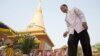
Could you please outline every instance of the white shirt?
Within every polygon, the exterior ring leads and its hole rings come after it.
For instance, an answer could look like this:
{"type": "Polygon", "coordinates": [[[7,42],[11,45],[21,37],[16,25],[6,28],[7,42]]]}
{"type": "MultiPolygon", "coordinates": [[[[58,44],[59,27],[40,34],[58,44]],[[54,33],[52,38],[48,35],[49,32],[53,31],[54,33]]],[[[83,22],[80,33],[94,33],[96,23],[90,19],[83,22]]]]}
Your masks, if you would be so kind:
{"type": "Polygon", "coordinates": [[[82,22],[86,22],[84,15],[78,8],[74,8],[70,10],[69,10],[66,16],[65,20],[67,24],[69,34],[74,34],[74,30],[78,33],[79,33],[85,29],[82,25],[82,22]]]}

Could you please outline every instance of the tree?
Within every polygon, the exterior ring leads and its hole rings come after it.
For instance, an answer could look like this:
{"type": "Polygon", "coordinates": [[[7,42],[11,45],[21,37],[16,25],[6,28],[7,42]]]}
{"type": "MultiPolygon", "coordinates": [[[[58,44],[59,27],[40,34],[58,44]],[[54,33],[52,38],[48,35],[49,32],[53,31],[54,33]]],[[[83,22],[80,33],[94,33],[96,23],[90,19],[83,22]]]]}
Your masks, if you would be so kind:
{"type": "Polygon", "coordinates": [[[82,48],[79,46],[78,45],[78,50],[77,54],[78,56],[82,56],[82,48]]]}
{"type": "Polygon", "coordinates": [[[100,51],[100,43],[97,43],[91,47],[98,49],[99,53],[100,51]]]}
{"type": "Polygon", "coordinates": [[[21,50],[22,50],[24,54],[28,54],[29,53],[31,49],[35,49],[39,47],[39,43],[36,43],[36,42],[35,38],[37,37],[28,35],[24,37],[23,43],[22,43],[19,45],[21,50]]]}
{"type": "Polygon", "coordinates": [[[100,56],[100,43],[97,43],[91,47],[94,48],[98,50],[99,54],[99,56],[100,56]]]}

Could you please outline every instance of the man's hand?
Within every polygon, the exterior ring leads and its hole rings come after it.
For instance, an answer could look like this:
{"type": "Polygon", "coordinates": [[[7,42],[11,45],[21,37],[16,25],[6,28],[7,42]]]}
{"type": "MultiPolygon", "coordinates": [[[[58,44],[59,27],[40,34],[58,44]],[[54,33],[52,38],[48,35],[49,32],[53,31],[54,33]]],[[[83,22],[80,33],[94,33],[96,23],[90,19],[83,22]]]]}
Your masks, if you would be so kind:
{"type": "Polygon", "coordinates": [[[82,26],[86,29],[88,29],[87,23],[86,22],[82,22],[82,26]]]}
{"type": "Polygon", "coordinates": [[[66,31],[63,35],[64,38],[67,37],[68,32],[66,31]]]}

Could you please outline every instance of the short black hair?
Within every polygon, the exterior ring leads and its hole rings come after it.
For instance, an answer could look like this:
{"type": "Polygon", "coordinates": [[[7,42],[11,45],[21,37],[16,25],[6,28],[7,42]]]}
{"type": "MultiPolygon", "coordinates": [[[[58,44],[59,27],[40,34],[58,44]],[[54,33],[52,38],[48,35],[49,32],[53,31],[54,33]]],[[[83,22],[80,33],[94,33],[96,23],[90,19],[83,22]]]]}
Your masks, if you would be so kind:
{"type": "Polygon", "coordinates": [[[61,7],[63,6],[67,7],[67,5],[66,4],[62,4],[61,7]]]}

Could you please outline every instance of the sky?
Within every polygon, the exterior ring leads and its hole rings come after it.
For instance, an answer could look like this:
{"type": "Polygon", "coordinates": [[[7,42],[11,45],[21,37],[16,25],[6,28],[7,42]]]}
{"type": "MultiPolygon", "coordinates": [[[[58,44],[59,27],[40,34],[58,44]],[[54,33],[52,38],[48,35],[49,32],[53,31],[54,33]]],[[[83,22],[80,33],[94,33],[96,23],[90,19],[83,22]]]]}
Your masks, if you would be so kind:
{"type": "MultiPolygon", "coordinates": [[[[91,45],[95,45],[93,44],[100,42],[100,35],[99,37],[100,33],[100,10],[99,12],[100,8],[100,0],[42,0],[42,6],[43,16],[45,28],[48,35],[54,44],[56,46],[53,48],[59,48],[64,45],[67,45],[68,37],[64,38],[63,39],[63,34],[67,29],[65,21],[65,14],[63,14],[60,10],[60,5],[64,3],[67,4],[70,9],[74,7],[76,7],[80,9],[85,15],[89,28],[88,30],[90,37],[91,41],[91,45]]],[[[17,31],[23,31],[21,30],[26,29],[32,19],[32,17],[33,17],[38,5],[38,0],[0,0],[0,21],[4,23],[14,30],[17,31]]]]}

